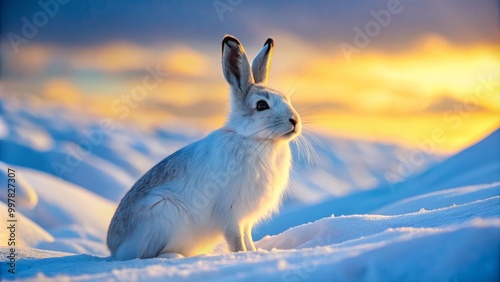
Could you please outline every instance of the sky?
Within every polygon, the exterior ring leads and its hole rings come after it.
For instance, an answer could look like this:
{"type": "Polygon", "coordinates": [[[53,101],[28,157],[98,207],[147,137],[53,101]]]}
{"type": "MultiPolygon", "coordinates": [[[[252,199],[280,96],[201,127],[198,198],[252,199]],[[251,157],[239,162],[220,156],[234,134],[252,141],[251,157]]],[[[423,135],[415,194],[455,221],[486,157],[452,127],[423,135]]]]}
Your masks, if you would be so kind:
{"type": "Polygon", "coordinates": [[[396,143],[409,147],[423,148],[431,153],[453,153],[477,141],[499,126],[500,106],[499,42],[500,30],[498,1],[386,1],[256,1],[234,0],[199,1],[100,1],[52,0],[30,1],[2,0],[1,5],[1,77],[0,88],[2,95],[33,96],[45,102],[60,103],[75,107],[86,107],[98,114],[145,126],[152,126],[183,123],[209,131],[221,126],[228,111],[228,91],[221,69],[221,40],[225,34],[233,34],[242,42],[251,61],[268,37],[275,38],[275,48],[269,86],[293,96],[292,101],[301,114],[307,130],[319,130],[346,137],[396,143]],[[144,78],[153,74],[155,81],[145,89],[144,78]]]}

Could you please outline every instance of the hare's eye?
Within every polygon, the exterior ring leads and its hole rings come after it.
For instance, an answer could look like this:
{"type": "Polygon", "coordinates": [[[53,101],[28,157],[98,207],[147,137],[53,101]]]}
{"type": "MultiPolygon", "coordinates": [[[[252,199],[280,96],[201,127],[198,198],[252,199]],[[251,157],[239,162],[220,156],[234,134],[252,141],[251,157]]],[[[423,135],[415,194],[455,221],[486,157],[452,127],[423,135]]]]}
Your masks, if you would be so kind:
{"type": "Polygon", "coordinates": [[[269,109],[269,107],[266,101],[262,100],[260,100],[259,102],[258,100],[256,107],[257,111],[262,111],[268,109],[269,109]]]}

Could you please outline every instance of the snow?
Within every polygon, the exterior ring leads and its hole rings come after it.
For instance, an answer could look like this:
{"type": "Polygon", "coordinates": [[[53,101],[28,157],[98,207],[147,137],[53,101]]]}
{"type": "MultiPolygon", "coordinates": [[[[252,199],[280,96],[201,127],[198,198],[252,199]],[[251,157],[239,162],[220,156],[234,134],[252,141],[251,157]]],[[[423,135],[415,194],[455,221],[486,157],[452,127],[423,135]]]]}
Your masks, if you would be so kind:
{"type": "MultiPolygon", "coordinates": [[[[375,189],[350,194],[340,198],[332,198],[317,204],[295,210],[286,210],[279,214],[272,222],[263,224],[256,231],[255,237],[259,238],[267,234],[277,234],[284,231],[290,227],[302,224],[335,214],[380,213],[379,209],[402,200],[432,192],[472,185],[489,184],[500,181],[500,134],[500,130],[497,130],[483,140],[419,174],[408,178],[400,183],[381,185],[375,189]]],[[[401,206],[401,210],[394,211],[398,213],[418,211],[423,206],[416,205],[411,207],[407,205],[401,206]]],[[[472,195],[470,200],[477,199],[472,195]]]]}
{"type": "MultiPolygon", "coordinates": [[[[293,152],[299,160],[294,166],[291,195],[284,204],[279,215],[261,224],[255,232],[257,252],[227,253],[221,248],[212,254],[187,258],[117,261],[110,258],[104,242],[107,228],[119,200],[138,177],[162,158],[203,135],[201,131],[171,127],[146,131],[116,123],[111,132],[98,132],[101,120],[88,114],[56,106],[0,96],[0,186],[7,187],[7,167],[16,170],[16,275],[8,273],[7,257],[11,252],[4,240],[0,240],[1,280],[42,281],[166,281],[241,281],[304,281],[499,281],[500,272],[500,129],[478,143],[439,163],[441,156],[429,156],[421,169],[397,183],[387,183],[386,174],[401,165],[401,159],[415,151],[393,145],[345,139],[317,133],[320,144],[312,141],[319,160],[311,165],[298,151],[293,152]],[[55,161],[71,169],[62,175],[53,169],[55,161]],[[87,141],[94,141],[90,150],[83,150],[87,141]]],[[[7,225],[6,189],[0,189],[0,221],[7,225]]],[[[0,228],[0,238],[8,238],[10,234],[7,226],[0,228]]]]}
{"type": "MultiPolygon", "coordinates": [[[[43,242],[52,242],[56,239],[44,229],[30,219],[23,215],[22,213],[18,212],[16,216],[19,223],[18,225],[22,225],[22,230],[16,234],[16,246],[35,246],[43,242]]],[[[0,220],[6,225],[0,231],[1,238],[9,238],[9,224],[7,224],[8,217],[6,212],[7,210],[7,206],[4,202],[0,202],[0,209],[3,211],[0,214],[0,220]]],[[[2,246],[6,246],[7,242],[2,240],[2,246]]],[[[0,247],[2,248],[9,249],[6,247],[0,247]]]]}
{"type": "Polygon", "coordinates": [[[29,169],[16,169],[19,176],[22,176],[33,183],[39,184],[35,190],[39,197],[38,203],[33,209],[22,209],[23,213],[46,230],[50,230],[53,235],[58,238],[57,242],[47,242],[42,245],[48,249],[55,249],[60,251],[75,252],[87,252],[88,248],[91,248],[94,254],[105,255],[110,255],[103,243],[108,226],[116,207],[115,203],[94,194],[87,190],[44,173],[29,169]],[[79,240],[72,240],[68,242],[67,238],[79,240]]]}
{"type": "MultiPolygon", "coordinates": [[[[256,252],[213,255],[176,259],[161,259],[133,260],[121,262],[90,255],[63,255],[47,251],[29,252],[20,251],[19,270],[15,278],[23,280],[60,280],[70,277],[75,280],[152,281],[200,280],[207,281],[233,280],[252,281],[259,279],[270,281],[282,280],[287,281],[315,280],[350,281],[377,281],[382,280],[403,281],[442,281],[455,279],[469,281],[498,281],[498,254],[500,230],[500,219],[476,219],[459,224],[430,228],[405,227],[401,228],[389,228],[371,235],[363,236],[363,232],[357,234],[351,232],[351,239],[335,244],[335,234],[326,234],[316,235],[311,243],[314,247],[303,245],[291,250],[261,249],[256,252]]],[[[278,236],[285,238],[294,235],[287,232],[278,236]]],[[[321,221],[334,221],[333,217],[321,221]]],[[[300,228],[307,229],[307,225],[300,228]]]]}
{"type": "MultiPolygon", "coordinates": [[[[38,202],[38,196],[34,189],[30,184],[25,178],[21,176],[16,179],[16,189],[17,187],[16,196],[16,206],[20,207],[31,208],[35,207],[38,202]]],[[[0,183],[5,186],[8,182],[8,166],[4,163],[0,161],[0,183]]],[[[8,195],[8,190],[3,188],[0,192],[0,200],[5,203],[7,203],[8,195]]]]}

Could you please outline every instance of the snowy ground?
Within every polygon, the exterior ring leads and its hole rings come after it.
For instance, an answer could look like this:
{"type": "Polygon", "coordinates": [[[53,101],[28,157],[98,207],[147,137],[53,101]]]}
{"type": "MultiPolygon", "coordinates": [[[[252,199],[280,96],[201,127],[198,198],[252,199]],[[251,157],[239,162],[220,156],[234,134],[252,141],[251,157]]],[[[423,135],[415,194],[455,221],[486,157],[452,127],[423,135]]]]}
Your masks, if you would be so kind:
{"type": "MultiPolygon", "coordinates": [[[[112,132],[99,135],[99,119],[59,107],[51,108],[5,98],[0,98],[0,185],[7,187],[7,167],[16,170],[16,217],[18,221],[16,233],[16,275],[8,273],[9,266],[5,261],[10,252],[4,239],[0,240],[1,280],[80,280],[137,281],[214,280],[353,281],[498,281],[500,277],[500,134],[498,130],[482,141],[438,164],[432,164],[439,158],[429,157],[426,161],[425,170],[397,184],[388,184],[383,176],[398,167],[401,158],[413,151],[391,145],[341,139],[326,135],[317,135],[324,146],[313,143],[319,156],[317,163],[309,167],[303,160],[297,163],[292,185],[295,198],[288,199],[279,215],[256,230],[258,252],[221,253],[189,258],[133,260],[123,262],[110,260],[103,240],[109,221],[119,200],[139,176],[160,159],[203,135],[169,128],[146,132],[118,125],[112,132]],[[92,145],[90,150],[82,150],[88,140],[92,145]]],[[[0,222],[7,224],[6,189],[0,189],[0,222]]],[[[9,238],[8,228],[1,227],[0,238],[9,238]]]]}

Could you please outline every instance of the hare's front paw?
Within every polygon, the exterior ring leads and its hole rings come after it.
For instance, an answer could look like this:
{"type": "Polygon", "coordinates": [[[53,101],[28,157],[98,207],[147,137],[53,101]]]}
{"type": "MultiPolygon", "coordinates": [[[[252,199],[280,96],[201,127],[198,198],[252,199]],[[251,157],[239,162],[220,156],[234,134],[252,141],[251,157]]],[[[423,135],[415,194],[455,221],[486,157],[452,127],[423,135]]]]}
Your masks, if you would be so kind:
{"type": "Polygon", "coordinates": [[[228,226],[225,232],[225,238],[230,248],[231,252],[235,252],[246,251],[247,249],[245,245],[244,238],[244,234],[242,229],[237,223],[233,223],[228,226]]]}
{"type": "Polygon", "coordinates": [[[162,253],[156,257],[161,258],[174,259],[179,258],[184,258],[184,256],[180,254],[176,253],[162,253]]]}

